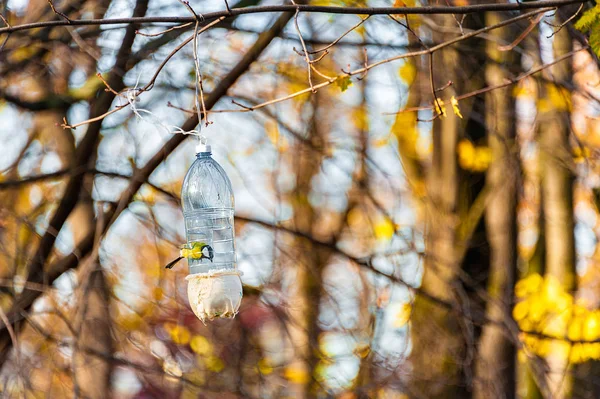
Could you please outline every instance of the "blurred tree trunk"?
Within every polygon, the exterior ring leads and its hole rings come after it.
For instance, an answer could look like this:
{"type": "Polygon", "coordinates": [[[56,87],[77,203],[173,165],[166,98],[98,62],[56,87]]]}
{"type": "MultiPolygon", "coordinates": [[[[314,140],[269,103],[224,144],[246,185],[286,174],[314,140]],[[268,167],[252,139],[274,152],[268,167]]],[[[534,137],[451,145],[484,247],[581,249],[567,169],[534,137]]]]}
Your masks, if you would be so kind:
{"type": "MultiPolygon", "coordinates": [[[[323,250],[307,239],[295,237],[297,249],[295,276],[290,302],[288,330],[290,334],[291,346],[294,351],[293,359],[289,367],[303,377],[298,378],[291,387],[291,394],[299,398],[307,398],[316,397],[316,393],[313,388],[314,368],[318,360],[315,355],[319,332],[318,317],[322,293],[322,270],[327,261],[328,257],[323,250]]],[[[299,143],[293,151],[296,179],[296,184],[292,201],[294,214],[293,219],[294,227],[297,231],[314,236],[318,216],[309,201],[313,177],[319,173],[323,158],[322,153],[318,151],[324,148],[325,118],[320,118],[322,93],[315,93],[312,98],[313,115],[309,130],[307,139],[312,145],[308,146],[304,143],[299,143]]]]}
{"type": "MultiPolygon", "coordinates": [[[[457,309],[460,307],[455,292],[459,267],[455,260],[457,214],[459,187],[459,174],[456,153],[459,131],[459,119],[451,112],[446,118],[438,117],[433,124],[433,154],[432,164],[426,179],[428,200],[426,227],[426,255],[424,261],[421,289],[434,294],[457,309]]],[[[410,356],[411,368],[411,390],[420,397],[435,398],[455,398],[468,396],[464,384],[461,360],[464,355],[465,341],[457,315],[450,309],[444,308],[417,294],[413,307],[412,326],[412,350],[410,356]]],[[[450,48],[434,54],[434,63],[436,74],[436,83],[452,80],[455,86],[463,87],[456,79],[455,71],[448,66],[460,65],[456,49],[450,48]],[[448,69],[440,75],[442,66],[448,69]]],[[[449,26],[451,18],[434,18],[446,22],[443,26],[449,26]]]]}
{"type": "MultiPolygon", "coordinates": [[[[541,182],[541,193],[546,254],[545,275],[556,278],[567,292],[574,293],[576,285],[573,202],[573,189],[574,175],[572,169],[572,157],[569,143],[570,125],[570,99],[566,98],[567,94],[560,90],[560,86],[548,82],[541,92],[538,109],[541,182]]],[[[564,351],[550,349],[550,354],[547,358],[549,369],[547,373],[547,384],[556,399],[569,397],[572,386],[568,356],[565,358],[564,351]]],[[[553,47],[555,57],[559,57],[571,51],[572,43],[567,30],[563,29],[554,36],[553,47]]],[[[569,60],[557,64],[550,68],[550,81],[567,82],[572,78],[572,65],[569,60]]],[[[552,345],[561,345],[561,342],[553,341],[552,345]]]]}
{"type": "MultiPolygon", "coordinates": [[[[475,374],[474,398],[509,398],[515,396],[515,350],[514,339],[511,339],[507,321],[511,319],[511,304],[513,300],[513,289],[517,263],[516,240],[516,224],[517,184],[520,179],[518,153],[515,147],[516,130],[515,103],[512,94],[512,86],[492,91],[486,95],[486,123],[488,130],[488,143],[492,156],[492,161],[488,169],[486,181],[490,188],[490,195],[485,214],[487,234],[490,245],[490,265],[487,294],[486,319],[490,321],[483,327],[479,343],[475,374]]],[[[515,30],[510,27],[504,27],[490,32],[496,40],[491,40],[486,43],[488,59],[486,67],[486,85],[493,86],[504,83],[510,76],[516,62],[514,52],[502,52],[498,50],[499,43],[511,43],[515,38],[515,30]]],[[[486,13],[486,26],[500,23],[504,18],[502,14],[494,13],[486,13]]]]}
{"type": "MultiPolygon", "coordinates": [[[[474,39],[462,43],[463,48],[449,47],[433,54],[433,78],[436,89],[447,87],[436,95],[444,98],[446,116],[437,116],[433,123],[433,146],[432,163],[426,174],[427,198],[425,225],[426,254],[424,259],[421,289],[446,303],[445,307],[433,302],[425,296],[416,293],[411,320],[412,330],[412,348],[410,356],[411,376],[409,387],[411,394],[429,398],[467,398],[471,396],[473,367],[479,330],[473,321],[483,305],[478,292],[485,288],[489,265],[489,248],[486,236],[482,203],[484,177],[480,170],[460,169],[457,156],[457,145],[462,138],[460,132],[465,132],[465,138],[477,144],[485,140],[486,127],[480,116],[485,114],[485,100],[480,96],[459,102],[464,120],[452,111],[450,97],[482,88],[485,84],[484,71],[485,48],[481,39],[474,39]],[[468,53],[470,57],[465,57],[460,51],[468,53]]],[[[431,18],[438,25],[433,27],[433,41],[448,40],[448,33],[461,34],[457,22],[451,15],[431,18]]],[[[469,29],[477,29],[483,26],[482,18],[471,18],[463,26],[469,29]]]]}
{"type": "MultiPolygon", "coordinates": [[[[359,297],[358,322],[363,340],[364,350],[361,350],[359,368],[355,381],[358,399],[365,399],[373,397],[375,393],[372,388],[373,370],[373,341],[375,329],[376,315],[372,310],[373,301],[375,296],[371,286],[370,273],[361,267],[357,272],[361,281],[361,288],[359,297]]],[[[367,90],[368,75],[362,80],[358,82],[362,101],[357,111],[361,113],[360,122],[357,146],[360,150],[358,164],[353,177],[355,184],[348,194],[349,200],[348,212],[355,208],[366,208],[363,191],[370,192],[367,165],[367,153],[369,142],[369,135],[367,90]]]]}
{"type": "Polygon", "coordinates": [[[110,357],[113,352],[112,332],[109,308],[109,291],[103,271],[96,259],[88,258],[87,264],[80,272],[80,281],[83,280],[79,291],[80,309],[74,324],[78,330],[78,334],[75,338],[76,342],[73,358],[74,385],[82,397],[94,399],[110,398],[110,382],[112,367],[112,363],[101,355],[110,357]]]}
{"type": "MultiPolygon", "coordinates": [[[[110,291],[101,265],[98,259],[98,242],[91,256],[82,261],[77,273],[79,284],[76,292],[77,304],[73,322],[75,333],[75,342],[72,363],[75,392],[79,394],[84,398],[99,399],[110,397],[112,363],[101,356],[110,357],[113,353],[113,344],[110,311],[110,291]]],[[[96,228],[92,195],[93,183],[93,174],[85,177],[78,204],[67,221],[72,228],[75,247],[90,233],[96,228]]],[[[89,161],[89,167],[94,168],[96,160],[96,150],[89,161]]],[[[105,222],[101,216],[97,221],[100,225],[105,222]]]]}

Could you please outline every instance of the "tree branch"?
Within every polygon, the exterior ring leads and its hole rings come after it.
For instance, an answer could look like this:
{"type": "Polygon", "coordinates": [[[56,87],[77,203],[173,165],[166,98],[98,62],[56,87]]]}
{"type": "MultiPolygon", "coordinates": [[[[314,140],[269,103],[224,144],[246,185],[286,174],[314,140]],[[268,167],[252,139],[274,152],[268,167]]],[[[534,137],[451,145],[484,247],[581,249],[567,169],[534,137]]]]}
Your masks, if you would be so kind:
{"type": "MultiPolygon", "coordinates": [[[[585,3],[585,0],[542,0],[533,2],[499,3],[481,4],[462,6],[436,6],[414,7],[347,7],[304,5],[279,5],[246,7],[207,13],[203,14],[206,22],[222,17],[231,18],[240,15],[262,13],[285,12],[293,12],[297,10],[304,12],[339,14],[383,15],[394,14],[464,14],[479,13],[489,11],[517,11],[550,7],[559,7],[568,5],[585,3]]],[[[34,29],[44,27],[95,25],[136,24],[151,23],[174,23],[178,24],[196,22],[195,17],[167,17],[154,16],[150,17],[115,18],[111,19],[93,19],[62,21],[45,21],[0,28],[0,34],[34,29]]]]}

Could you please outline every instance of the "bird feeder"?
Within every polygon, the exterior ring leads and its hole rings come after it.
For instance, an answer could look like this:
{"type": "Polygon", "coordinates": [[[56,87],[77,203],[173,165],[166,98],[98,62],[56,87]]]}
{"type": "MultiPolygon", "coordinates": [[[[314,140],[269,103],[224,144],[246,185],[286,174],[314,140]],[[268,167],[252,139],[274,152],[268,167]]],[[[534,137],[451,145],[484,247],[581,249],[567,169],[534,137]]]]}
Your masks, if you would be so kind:
{"type": "Polygon", "coordinates": [[[187,258],[189,270],[188,281],[188,296],[191,308],[197,317],[204,322],[218,318],[233,318],[237,313],[242,299],[242,285],[236,261],[234,225],[234,198],[231,183],[225,171],[211,156],[211,148],[204,140],[198,147],[196,159],[186,174],[182,188],[181,197],[186,233],[186,243],[181,250],[181,257],[187,258]]]}

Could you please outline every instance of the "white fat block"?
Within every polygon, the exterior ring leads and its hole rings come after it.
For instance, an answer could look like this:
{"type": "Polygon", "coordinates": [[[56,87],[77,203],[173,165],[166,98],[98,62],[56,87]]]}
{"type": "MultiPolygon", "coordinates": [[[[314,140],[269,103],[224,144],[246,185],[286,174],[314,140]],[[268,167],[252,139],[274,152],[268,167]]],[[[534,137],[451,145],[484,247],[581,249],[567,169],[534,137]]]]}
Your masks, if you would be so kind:
{"type": "Polygon", "coordinates": [[[193,274],[187,276],[188,284],[188,297],[191,308],[195,315],[204,323],[208,320],[211,321],[216,318],[233,318],[238,312],[241,303],[242,295],[242,284],[238,271],[233,271],[226,274],[213,274],[209,273],[193,274]]]}

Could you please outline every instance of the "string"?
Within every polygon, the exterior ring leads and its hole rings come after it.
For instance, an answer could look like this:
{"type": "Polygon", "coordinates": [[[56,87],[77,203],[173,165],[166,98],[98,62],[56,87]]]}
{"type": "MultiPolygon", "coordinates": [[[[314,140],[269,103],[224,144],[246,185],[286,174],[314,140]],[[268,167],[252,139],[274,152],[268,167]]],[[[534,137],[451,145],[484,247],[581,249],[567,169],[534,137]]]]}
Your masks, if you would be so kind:
{"type": "Polygon", "coordinates": [[[146,121],[149,119],[151,124],[161,127],[169,134],[179,134],[199,136],[201,133],[197,130],[186,131],[177,126],[164,124],[154,113],[146,109],[137,107],[136,103],[139,102],[139,97],[140,91],[138,88],[141,72],[138,76],[135,87],[132,89],[127,89],[123,97],[126,99],[132,111],[139,120],[146,121]],[[146,119],[142,114],[149,115],[146,119]]]}
{"type": "Polygon", "coordinates": [[[198,53],[198,32],[200,19],[196,20],[193,44],[193,55],[195,71],[195,96],[194,101],[198,119],[198,141],[196,149],[196,153],[200,151],[201,147],[205,145],[207,141],[206,137],[202,133],[202,111],[205,110],[203,91],[201,87],[203,77],[200,68],[198,53]]]}
{"type": "Polygon", "coordinates": [[[196,152],[199,152],[201,148],[206,146],[207,139],[202,132],[202,116],[207,121],[206,109],[204,101],[204,95],[202,87],[202,83],[203,77],[200,68],[198,53],[198,46],[199,26],[200,22],[204,21],[204,16],[197,16],[193,40],[193,54],[195,73],[195,93],[194,100],[198,121],[198,128],[188,131],[186,131],[179,127],[162,123],[158,117],[150,111],[142,108],[138,108],[135,103],[139,101],[140,90],[138,89],[141,73],[138,76],[134,89],[127,89],[125,96],[129,104],[132,111],[139,120],[147,120],[141,114],[146,114],[152,122],[152,124],[160,126],[166,131],[171,134],[176,134],[193,135],[197,137],[196,152]]]}

